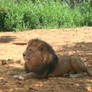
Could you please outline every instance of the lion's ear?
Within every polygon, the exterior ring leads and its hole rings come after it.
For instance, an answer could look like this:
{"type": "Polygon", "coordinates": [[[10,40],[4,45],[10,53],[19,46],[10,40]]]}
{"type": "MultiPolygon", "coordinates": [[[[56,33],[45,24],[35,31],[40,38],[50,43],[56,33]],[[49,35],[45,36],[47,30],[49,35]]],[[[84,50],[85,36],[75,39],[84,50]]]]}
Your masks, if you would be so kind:
{"type": "Polygon", "coordinates": [[[43,44],[40,44],[39,46],[39,50],[42,51],[44,50],[44,48],[43,44]]]}

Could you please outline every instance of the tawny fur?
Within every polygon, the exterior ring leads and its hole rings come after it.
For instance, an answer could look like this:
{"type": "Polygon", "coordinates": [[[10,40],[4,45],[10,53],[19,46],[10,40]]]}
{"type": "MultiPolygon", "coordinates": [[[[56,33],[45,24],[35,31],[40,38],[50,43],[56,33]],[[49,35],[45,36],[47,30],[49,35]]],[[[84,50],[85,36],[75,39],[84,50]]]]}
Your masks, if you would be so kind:
{"type": "Polygon", "coordinates": [[[65,76],[63,75],[68,74],[70,78],[71,77],[82,77],[86,74],[84,73],[88,73],[86,75],[92,76],[92,75],[88,69],[85,65],[83,61],[77,56],[72,56],[62,55],[64,56],[58,55],[58,59],[59,57],[58,62],[55,69],[53,73],[49,74],[49,76],[65,76]],[[72,76],[69,75],[73,74],[72,75],[72,76]]]}
{"type": "MultiPolygon", "coordinates": [[[[23,56],[25,61],[25,71],[28,72],[26,76],[25,74],[26,78],[28,75],[31,79],[31,77],[38,78],[44,78],[50,76],[62,76],[66,74],[79,74],[84,76],[83,73],[85,72],[89,75],[91,75],[88,70],[84,63],[79,57],[75,56],[71,56],[63,55],[65,56],[58,55],[57,56],[51,46],[44,41],[37,39],[33,39],[29,41],[28,44],[28,45],[24,53],[23,52],[23,56]]],[[[77,75],[76,77],[78,77],[77,75]]]]}
{"type": "Polygon", "coordinates": [[[57,62],[58,64],[58,58],[51,46],[45,42],[41,40],[37,39],[33,39],[29,41],[28,44],[28,45],[24,53],[23,52],[23,56],[25,61],[25,71],[29,73],[31,72],[36,74],[37,78],[38,76],[43,77],[48,77],[49,74],[54,71],[54,67],[55,69],[57,62]]]}

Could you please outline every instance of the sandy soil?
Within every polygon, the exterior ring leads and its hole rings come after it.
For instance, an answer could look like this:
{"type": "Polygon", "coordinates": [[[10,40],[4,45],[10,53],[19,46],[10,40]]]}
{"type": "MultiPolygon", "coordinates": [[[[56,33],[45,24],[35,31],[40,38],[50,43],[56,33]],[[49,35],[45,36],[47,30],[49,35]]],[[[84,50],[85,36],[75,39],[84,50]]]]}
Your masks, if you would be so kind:
{"type": "Polygon", "coordinates": [[[69,54],[69,55],[73,54],[77,54],[85,63],[91,70],[92,68],[92,27],[81,27],[83,28],[69,29],[53,29],[41,30],[39,29],[30,31],[16,32],[0,32],[0,92],[92,92],[92,77],[86,76],[82,78],[67,78],[61,77],[55,78],[57,77],[51,78],[50,77],[47,81],[46,79],[40,80],[36,79],[20,80],[14,79],[13,76],[14,74],[18,74],[22,73],[23,69],[23,63],[22,54],[26,47],[27,41],[34,38],[38,38],[43,40],[47,42],[53,47],[56,52],[56,53],[65,54],[69,54]]]}

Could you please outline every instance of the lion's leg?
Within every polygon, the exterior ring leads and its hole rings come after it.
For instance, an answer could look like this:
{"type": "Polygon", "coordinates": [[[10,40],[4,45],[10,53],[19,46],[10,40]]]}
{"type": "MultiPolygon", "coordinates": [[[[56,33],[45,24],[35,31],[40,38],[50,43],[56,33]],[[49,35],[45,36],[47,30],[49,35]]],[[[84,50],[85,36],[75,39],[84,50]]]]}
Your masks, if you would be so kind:
{"type": "Polygon", "coordinates": [[[70,77],[81,77],[85,76],[85,72],[86,74],[87,72],[86,73],[87,69],[84,63],[84,62],[81,61],[81,59],[75,56],[71,57],[71,63],[70,61],[71,65],[72,68],[75,73],[75,74],[70,75],[70,77]]]}
{"type": "Polygon", "coordinates": [[[47,72],[46,72],[42,74],[35,73],[33,72],[28,72],[30,73],[26,73],[19,75],[14,75],[13,77],[16,79],[23,80],[35,78],[41,79],[42,78],[47,78],[46,74],[47,76],[47,72]]]}
{"type": "Polygon", "coordinates": [[[38,77],[36,73],[30,72],[31,73],[26,73],[19,75],[14,75],[13,77],[16,79],[22,80],[34,78],[38,77]]]}
{"type": "Polygon", "coordinates": [[[30,72],[31,73],[27,73],[20,75],[18,75],[17,79],[22,80],[30,79],[35,78],[41,79],[42,78],[47,78],[43,75],[40,75],[36,73],[30,72]]]}
{"type": "Polygon", "coordinates": [[[29,79],[38,77],[36,73],[30,72],[28,73],[24,73],[26,74],[20,75],[24,77],[24,79],[29,79]]]}
{"type": "Polygon", "coordinates": [[[87,69],[84,63],[81,59],[76,56],[71,56],[71,65],[75,72],[77,73],[82,72],[86,72],[87,70],[87,69]]]}
{"type": "Polygon", "coordinates": [[[69,74],[69,77],[72,78],[78,78],[83,77],[87,74],[83,73],[80,73],[76,74],[69,74]]]}

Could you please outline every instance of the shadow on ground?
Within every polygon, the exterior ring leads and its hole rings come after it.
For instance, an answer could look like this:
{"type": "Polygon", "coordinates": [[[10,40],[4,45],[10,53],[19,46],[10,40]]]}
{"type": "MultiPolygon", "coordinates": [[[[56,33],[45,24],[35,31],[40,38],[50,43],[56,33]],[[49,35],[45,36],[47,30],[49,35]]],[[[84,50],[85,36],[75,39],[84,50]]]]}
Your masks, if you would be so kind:
{"type": "Polygon", "coordinates": [[[18,43],[14,43],[12,44],[19,45],[27,45],[27,43],[25,42],[16,42],[18,43]]]}
{"type": "Polygon", "coordinates": [[[61,47],[63,48],[56,51],[58,53],[71,52],[73,52],[73,54],[77,55],[83,58],[84,58],[84,60],[85,62],[90,61],[88,63],[92,65],[92,42],[86,42],[88,43],[84,42],[79,42],[81,43],[75,43],[73,46],[65,45],[61,47]]]}
{"type": "Polygon", "coordinates": [[[16,36],[1,36],[0,39],[0,43],[8,43],[14,40],[15,38],[16,40],[16,36]]]}
{"type": "Polygon", "coordinates": [[[3,92],[91,92],[88,89],[89,85],[88,87],[89,84],[89,82],[91,86],[91,82],[87,80],[91,79],[89,77],[83,78],[76,78],[76,79],[60,77],[51,77],[47,79],[34,79],[20,80],[14,79],[13,76],[15,74],[21,74],[23,71],[24,70],[20,68],[15,65],[16,66],[11,66],[10,64],[7,68],[7,64],[5,65],[1,65],[0,68],[0,76],[4,79],[0,79],[0,87],[1,85],[0,90],[3,92]]]}

